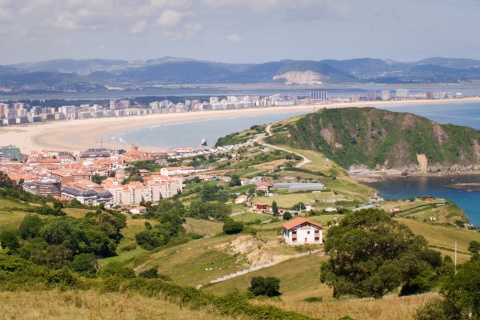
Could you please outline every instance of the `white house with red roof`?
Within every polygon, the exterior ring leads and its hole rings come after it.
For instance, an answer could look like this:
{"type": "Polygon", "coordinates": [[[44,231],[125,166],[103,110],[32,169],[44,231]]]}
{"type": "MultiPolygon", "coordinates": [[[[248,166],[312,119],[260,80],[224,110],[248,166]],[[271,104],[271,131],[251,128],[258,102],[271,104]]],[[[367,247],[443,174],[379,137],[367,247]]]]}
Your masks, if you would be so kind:
{"type": "Polygon", "coordinates": [[[323,244],[323,237],[322,232],[323,226],[319,223],[314,222],[303,218],[299,217],[295,219],[287,222],[282,225],[284,229],[284,238],[286,243],[291,245],[304,244],[323,244]]]}

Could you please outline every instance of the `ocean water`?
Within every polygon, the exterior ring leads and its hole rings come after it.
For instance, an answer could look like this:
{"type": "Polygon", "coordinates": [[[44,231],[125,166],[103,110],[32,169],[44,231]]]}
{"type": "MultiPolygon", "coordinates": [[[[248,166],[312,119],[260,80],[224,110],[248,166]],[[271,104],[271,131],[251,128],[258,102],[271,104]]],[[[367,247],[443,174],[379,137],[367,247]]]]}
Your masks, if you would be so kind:
{"type": "Polygon", "coordinates": [[[280,112],[271,114],[254,115],[230,117],[219,119],[215,119],[196,121],[189,121],[167,124],[162,124],[128,130],[114,135],[108,138],[127,148],[132,144],[138,145],[147,148],[151,148],[168,149],[180,147],[190,147],[194,148],[198,147],[203,139],[206,139],[209,146],[213,146],[219,138],[232,133],[245,130],[255,125],[261,125],[275,122],[287,119],[296,116],[308,113],[308,111],[288,112],[280,112]]]}
{"type": "MultiPolygon", "coordinates": [[[[308,112],[281,112],[276,114],[260,115],[255,115],[198,121],[183,122],[145,127],[123,132],[110,137],[126,148],[133,144],[147,147],[167,149],[178,147],[198,147],[202,139],[207,139],[209,145],[214,145],[218,138],[234,132],[245,130],[252,126],[275,122],[303,114],[308,112]]],[[[480,176],[476,175],[443,178],[439,177],[428,177],[401,179],[402,180],[393,179],[369,184],[379,191],[381,196],[390,199],[400,199],[428,195],[450,199],[464,210],[474,225],[480,226],[480,192],[470,192],[449,188],[452,183],[471,182],[480,183],[480,176]]],[[[450,123],[458,125],[467,126],[480,130],[480,103],[466,103],[458,102],[434,105],[417,105],[389,107],[387,101],[382,109],[398,112],[407,112],[425,117],[441,123],[450,123]]]]}

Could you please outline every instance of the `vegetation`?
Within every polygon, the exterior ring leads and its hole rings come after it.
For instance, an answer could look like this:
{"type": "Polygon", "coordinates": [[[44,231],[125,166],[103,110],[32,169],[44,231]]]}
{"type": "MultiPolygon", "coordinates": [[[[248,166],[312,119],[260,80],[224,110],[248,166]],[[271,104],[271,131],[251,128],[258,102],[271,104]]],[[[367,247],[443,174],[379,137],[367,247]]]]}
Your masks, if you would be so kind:
{"type": "Polygon", "coordinates": [[[229,219],[224,223],[223,228],[223,232],[230,235],[239,233],[243,231],[244,227],[242,222],[237,222],[231,219],[229,219]]]}
{"type": "Polygon", "coordinates": [[[285,129],[288,134],[276,134],[266,140],[272,143],[289,145],[296,148],[319,151],[345,168],[355,164],[363,164],[373,169],[376,165],[399,168],[418,163],[417,154],[425,154],[430,164],[450,165],[454,163],[464,165],[475,163],[479,160],[474,151],[476,145],[480,139],[479,131],[470,128],[451,125],[441,125],[425,118],[405,113],[397,113],[371,108],[345,108],[341,109],[325,109],[313,114],[307,115],[285,129]]]}
{"type": "Polygon", "coordinates": [[[415,236],[407,227],[392,220],[389,215],[378,209],[366,209],[353,213],[347,214],[338,226],[331,227],[327,235],[325,249],[331,258],[322,265],[321,281],[334,288],[334,296],[339,297],[343,295],[355,295],[359,297],[370,297],[379,298],[401,286],[400,295],[418,293],[428,291],[433,286],[433,282],[441,271],[435,270],[443,265],[440,254],[428,248],[428,242],[421,236],[415,236]]]}
{"type": "Polygon", "coordinates": [[[251,285],[248,290],[255,296],[263,295],[269,297],[279,296],[281,294],[279,290],[280,288],[280,280],[275,277],[253,277],[251,280],[251,285]]]}
{"type": "Polygon", "coordinates": [[[444,282],[441,292],[443,298],[434,299],[430,301],[422,308],[417,311],[415,318],[417,320],[449,319],[450,320],[473,319],[480,319],[480,275],[478,271],[480,268],[480,261],[475,261],[471,262],[467,262],[458,268],[458,273],[454,275],[453,272],[448,280],[444,282]]]}

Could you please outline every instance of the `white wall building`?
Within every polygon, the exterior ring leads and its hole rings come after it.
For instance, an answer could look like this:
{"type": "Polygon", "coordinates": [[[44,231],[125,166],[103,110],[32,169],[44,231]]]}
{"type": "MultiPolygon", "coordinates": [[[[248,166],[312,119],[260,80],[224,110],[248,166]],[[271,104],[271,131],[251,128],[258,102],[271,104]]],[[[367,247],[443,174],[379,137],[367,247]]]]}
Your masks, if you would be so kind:
{"type": "Polygon", "coordinates": [[[284,238],[286,243],[291,245],[304,244],[323,244],[322,224],[314,222],[303,218],[299,217],[295,219],[285,223],[282,225],[284,228],[284,238]]]}

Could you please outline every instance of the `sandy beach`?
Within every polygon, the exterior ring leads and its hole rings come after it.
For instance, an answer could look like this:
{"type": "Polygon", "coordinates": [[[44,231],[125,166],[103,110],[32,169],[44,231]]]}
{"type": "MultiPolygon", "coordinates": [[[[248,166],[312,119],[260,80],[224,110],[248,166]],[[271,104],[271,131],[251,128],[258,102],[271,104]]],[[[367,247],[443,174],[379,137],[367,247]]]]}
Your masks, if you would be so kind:
{"type": "MultiPolygon", "coordinates": [[[[0,127],[0,145],[14,145],[20,148],[22,153],[30,153],[31,151],[48,149],[78,151],[90,148],[100,148],[100,140],[107,135],[133,128],[186,121],[202,120],[251,115],[298,111],[311,111],[323,108],[368,107],[396,107],[401,106],[452,103],[480,102],[480,97],[457,100],[418,100],[396,101],[378,101],[305,105],[278,107],[255,108],[226,110],[204,111],[136,116],[108,118],[84,119],[70,120],[22,125],[17,125],[6,127],[0,127]]],[[[103,142],[104,147],[114,148],[119,147],[111,142],[103,142]]]]}

